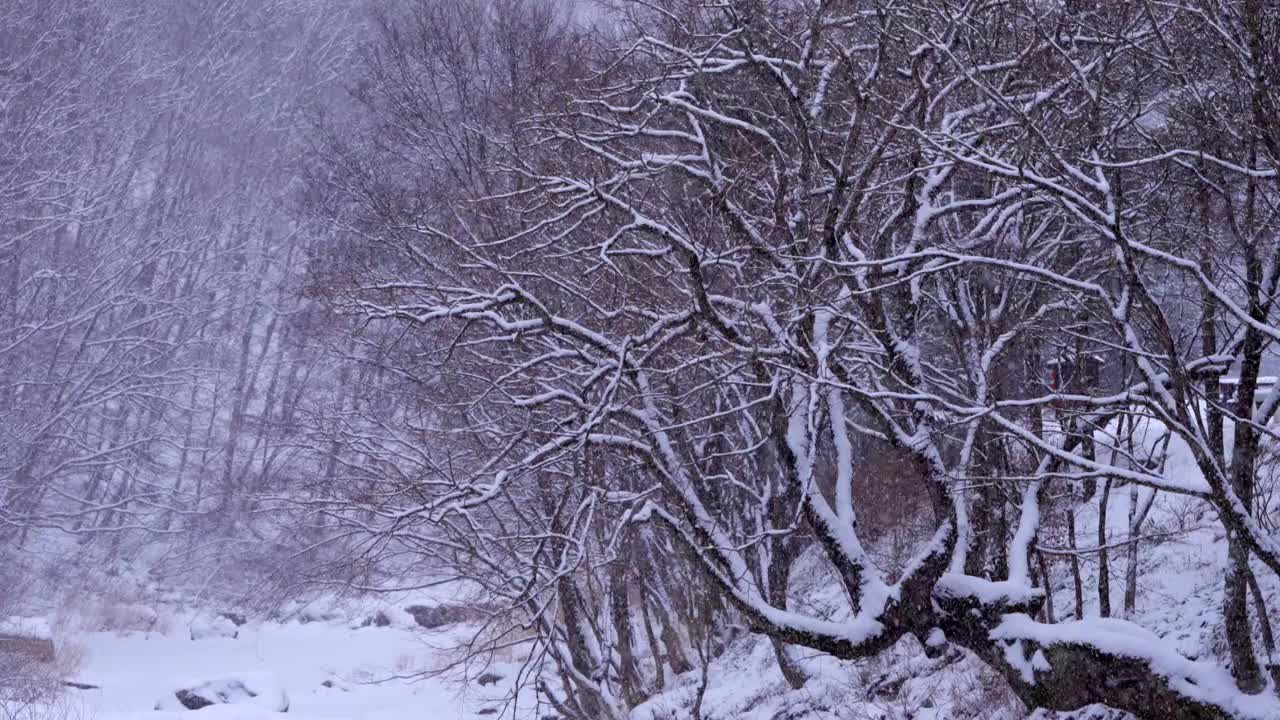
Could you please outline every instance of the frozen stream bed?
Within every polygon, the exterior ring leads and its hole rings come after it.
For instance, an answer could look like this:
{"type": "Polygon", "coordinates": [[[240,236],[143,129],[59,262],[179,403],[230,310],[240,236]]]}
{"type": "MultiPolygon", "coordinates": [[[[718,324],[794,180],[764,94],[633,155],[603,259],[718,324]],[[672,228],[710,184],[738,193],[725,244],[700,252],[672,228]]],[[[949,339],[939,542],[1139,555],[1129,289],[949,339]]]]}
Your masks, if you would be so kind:
{"type": "Polygon", "coordinates": [[[70,717],[122,720],[128,718],[163,720],[184,716],[193,720],[258,720],[262,718],[350,718],[358,720],[465,720],[496,715],[519,667],[494,666],[493,671],[504,678],[483,687],[438,677],[412,677],[442,664],[459,631],[436,631],[391,627],[352,628],[324,622],[249,624],[239,628],[238,638],[214,637],[192,640],[187,626],[177,626],[167,632],[89,633],[78,640],[83,657],[74,679],[98,689],[68,691],[65,700],[70,717]],[[287,716],[272,711],[273,700],[212,706],[190,711],[175,702],[174,691],[203,683],[235,682],[243,676],[250,688],[267,686],[263,698],[282,690],[288,701],[287,716]]]}

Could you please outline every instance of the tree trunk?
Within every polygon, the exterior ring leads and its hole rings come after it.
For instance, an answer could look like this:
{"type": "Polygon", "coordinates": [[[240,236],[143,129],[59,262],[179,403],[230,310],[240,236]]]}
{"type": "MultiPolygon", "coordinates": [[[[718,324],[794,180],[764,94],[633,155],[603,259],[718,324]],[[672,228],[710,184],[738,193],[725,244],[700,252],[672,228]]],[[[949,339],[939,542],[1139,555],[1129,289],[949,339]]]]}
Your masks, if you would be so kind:
{"type": "MultiPolygon", "coordinates": [[[[773,550],[767,570],[767,592],[769,602],[776,607],[787,608],[789,581],[793,564],[800,547],[798,538],[790,536],[776,538],[773,544],[773,550]]],[[[790,687],[797,690],[804,686],[808,678],[792,657],[786,643],[776,638],[770,638],[771,643],[780,671],[790,687]]],[[[770,509],[770,517],[776,527],[786,527],[786,501],[780,496],[770,509]]]]}
{"type": "Polygon", "coordinates": [[[615,561],[608,571],[610,615],[615,635],[620,665],[619,676],[623,697],[629,707],[635,707],[643,701],[641,678],[636,661],[626,577],[621,559],[615,561]]]}
{"type": "Polygon", "coordinates": [[[1277,656],[1273,627],[1267,609],[1265,599],[1257,582],[1256,576],[1250,571],[1248,577],[1248,583],[1249,587],[1261,628],[1263,642],[1267,655],[1266,669],[1271,679],[1273,690],[1280,695],[1280,656],[1277,656]]]}
{"type": "Polygon", "coordinates": [[[1110,589],[1110,577],[1106,530],[1107,516],[1107,509],[1112,482],[1111,478],[1107,478],[1103,486],[1099,504],[1099,510],[1097,536],[1098,549],[1098,594],[1100,615],[1105,618],[1111,616],[1110,589]]]}
{"type": "Polygon", "coordinates": [[[655,690],[659,693],[665,689],[665,665],[667,661],[666,654],[659,642],[654,630],[648,599],[649,593],[642,588],[639,597],[640,607],[646,638],[654,661],[655,681],[655,690]]]}
{"type": "Polygon", "coordinates": [[[1241,691],[1251,694],[1261,693],[1265,685],[1255,653],[1248,611],[1248,551],[1232,532],[1228,532],[1228,548],[1229,562],[1224,585],[1224,626],[1230,651],[1232,675],[1241,691]]]}
{"type": "Polygon", "coordinates": [[[1084,617],[1084,600],[1083,587],[1077,546],[1075,515],[1074,509],[1068,509],[1067,514],[1068,541],[1071,552],[1070,559],[1073,583],[1075,606],[1075,618],[1081,621],[1084,617]]]}
{"type": "Polygon", "coordinates": [[[1056,623],[1054,604],[1054,599],[1052,585],[1048,569],[1048,565],[1044,553],[1037,551],[1036,556],[1042,585],[1045,592],[1045,613],[1047,622],[1051,624],[1056,623]]]}

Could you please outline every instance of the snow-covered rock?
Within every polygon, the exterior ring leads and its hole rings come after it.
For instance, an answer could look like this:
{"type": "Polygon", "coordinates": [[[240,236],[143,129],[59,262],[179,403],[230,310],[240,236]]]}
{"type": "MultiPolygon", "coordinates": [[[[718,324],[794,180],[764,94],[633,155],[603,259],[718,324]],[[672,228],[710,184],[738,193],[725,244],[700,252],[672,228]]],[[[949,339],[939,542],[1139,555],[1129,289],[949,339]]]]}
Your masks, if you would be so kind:
{"type": "Polygon", "coordinates": [[[429,629],[438,628],[447,625],[466,621],[473,618],[476,613],[469,607],[458,605],[431,605],[416,604],[405,606],[404,610],[418,626],[429,629]]]}
{"type": "Polygon", "coordinates": [[[382,627],[411,628],[417,625],[415,617],[405,610],[394,606],[389,605],[376,609],[371,613],[351,622],[350,627],[382,627]]]}
{"type": "Polygon", "coordinates": [[[218,612],[219,617],[224,618],[228,620],[238,627],[246,624],[247,620],[244,614],[231,611],[218,612]]]}
{"type": "Polygon", "coordinates": [[[343,618],[343,613],[338,610],[336,598],[326,596],[306,602],[300,601],[291,601],[282,607],[281,618],[296,620],[299,624],[307,624],[317,622],[332,622],[343,618]]]}
{"type": "Polygon", "coordinates": [[[105,616],[106,624],[110,625],[112,629],[149,631],[156,628],[160,621],[160,615],[154,607],[139,603],[118,603],[99,611],[105,616]]]}
{"type": "Polygon", "coordinates": [[[236,623],[224,615],[199,616],[192,621],[190,628],[190,637],[193,641],[211,638],[237,638],[239,633],[236,623]]]}
{"type": "Polygon", "coordinates": [[[1134,720],[1131,714],[1101,705],[1091,705],[1075,711],[1053,711],[1038,709],[1029,716],[1026,720],[1134,720]]]}
{"type": "Polygon", "coordinates": [[[289,700],[272,673],[266,672],[243,672],[230,674],[201,682],[187,683],[156,703],[155,710],[195,710],[214,705],[246,705],[273,712],[288,712],[289,700]]]}

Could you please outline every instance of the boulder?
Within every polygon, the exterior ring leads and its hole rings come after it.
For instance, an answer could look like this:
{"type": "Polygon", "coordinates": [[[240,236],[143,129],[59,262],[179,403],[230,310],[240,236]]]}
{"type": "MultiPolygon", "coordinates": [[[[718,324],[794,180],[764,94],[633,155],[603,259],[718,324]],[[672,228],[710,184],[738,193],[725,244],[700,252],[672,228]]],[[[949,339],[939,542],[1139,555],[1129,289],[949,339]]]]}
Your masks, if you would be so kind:
{"type": "Polygon", "coordinates": [[[424,628],[432,629],[455,623],[463,622],[474,619],[477,614],[473,609],[459,605],[439,605],[435,606],[419,605],[411,605],[404,608],[407,613],[411,615],[416,624],[424,628]]]}
{"type": "Polygon", "coordinates": [[[362,627],[367,627],[371,626],[380,627],[387,627],[393,624],[386,612],[379,610],[372,615],[366,618],[362,623],[362,627]]]}
{"type": "Polygon", "coordinates": [[[350,688],[345,681],[334,675],[332,675],[320,683],[322,687],[329,689],[337,690],[343,692],[349,692],[350,688]]]}
{"type": "Polygon", "coordinates": [[[228,620],[237,627],[245,625],[247,621],[246,616],[240,613],[238,613],[229,611],[219,612],[218,616],[228,620]]]}
{"type": "Polygon", "coordinates": [[[353,621],[349,626],[353,628],[382,627],[411,628],[417,624],[416,618],[405,610],[398,607],[388,605],[377,609],[357,621],[353,621]]]}

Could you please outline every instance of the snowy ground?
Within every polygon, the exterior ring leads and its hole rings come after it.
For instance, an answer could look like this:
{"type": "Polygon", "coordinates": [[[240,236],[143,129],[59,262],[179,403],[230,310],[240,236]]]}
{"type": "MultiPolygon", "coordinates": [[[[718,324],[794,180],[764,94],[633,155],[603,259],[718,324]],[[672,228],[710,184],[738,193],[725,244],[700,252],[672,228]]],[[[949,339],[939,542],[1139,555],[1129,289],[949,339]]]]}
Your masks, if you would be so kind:
{"type": "MultiPolygon", "coordinates": [[[[798,692],[789,689],[778,670],[767,641],[745,636],[712,664],[702,713],[706,720],[1022,720],[1026,712],[1000,679],[971,657],[954,656],[938,661],[929,660],[908,640],[876,659],[854,663],[813,656],[806,660],[812,680],[798,692]]],[[[1227,651],[1221,623],[1222,574],[1227,548],[1221,528],[1205,504],[1166,493],[1158,497],[1138,536],[1150,538],[1139,552],[1138,595],[1133,621],[1173,645],[1186,657],[1207,661],[1225,677],[1227,651]]],[[[690,672],[634,711],[634,720],[682,720],[689,718],[700,678],[690,672]]],[[[1070,620],[1075,610],[1068,562],[1058,557],[1051,568],[1058,621],[1070,620]]],[[[1117,543],[1128,539],[1128,488],[1109,495],[1107,542],[1117,543]]],[[[1085,618],[1099,617],[1096,555],[1082,560],[1085,618]]],[[[1122,618],[1126,553],[1118,549],[1110,560],[1112,615],[1122,618]]],[[[1096,706],[1073,713],[1033,713],[1034,720],[1116,720],[1130,716],[1096,706]]],[[[1084,548],[1095,544],[1097,523],[1096,499],[1082,504],[1076,517],[1084,548]]],[[[1259,566],[1256,572],[1270,608],[1280,605],[1280,580],[1259,566]]],[[[807,601],[821,601],[823,594],[818,587],[803,590],[807,601]]],[[[1275,700],[1268,695],[1259,701],[1273,706],[1275,700]]],[[[1267,709],[1254,714],[1265,718],[1267,709]]]]}
{"type": "Polygon", "coordinates": [[[67,702],[74,716],[107,720],[169,720],[186,716],[189,720],[259,720],[263,718],[351,718],[355,720],[466,720],[496,717],[516,666],[495,666],[492,671],[505,677],[483,688],[437,677],[407,678],[442,662],[459,631],[448,632],[389,627],[351,628],[340,623],[288,623],[251,624],[239,628],[239,637],[191,640],[187,626],[178,626],[167,632],[91,633],[82,639],[84,656],[75,680],[100,687],[95,690],[73,691],[67,702]],[[289,700],[288,715],[282,716],[251,705],[224,705],[197,710],[154,711],[159,700],[172,705],[174,689],[225,676],[272,677],[289,700]]]}
{"type": "MultiPolygon", "coordinates": [[[[355,720],[505,720],[514,717],[507,701],[520,666],[514,662],[470,670],[472,683],[463,683],[458,675],[424,676],[459,656],[454,649],[474,629],[466,626],[429,630],[419,627],[403,608],[415,602],[466,603],[457,595],[424,598],[417,590],[408,596],[291,608],[281,620],[228,627],[228,622],[193,617],[190,610],[155,611],[142,605],[90,612],[153,628],[126,632],[54,629],[60,651],[82,656],[71,678],[99,689],[68,691],[62,706],[29,720],[242,720],[348,718],[355,720]],[[269,688],[262,701],[189,710],[156,710],[157,705],[173,709],[176,689],[237,677],[269,688]],[[275,686],[288,697],[288,715],[268,711],[275,686]],[[390,627],[359,627],[381,609],[390,627]],[[476,676],[491,670],[497,681],[477,684],[476,676]],[[239,633],[235,638],[218,636],[228,631],[239,633]]],[[[930,661],[908,640],[876,660],[854,663],[801,653],[812,680],[800,691],[790,691],[779,672],[767,641],[743,635],[712,663],[702,710],[703,720],[1017,720],[1025,712],[987,668],[960,654],[930,661]]],[[[1220,611],[1225,544],[1220,527],[1200,504],[1176,496],[1160,496],[1140,534],[1150,538],[1139,555],[1138,600],[1134,621],[1175,645],[1185,655],[1225,666],[1220,611]]],[[[697,671],[666,680],[665,690],[634,710],[633,720],[682,720],[689,719],[701,676],[697,671]]],[[[1074,610],[1067,562],[1057,558],[1051,570],[1059,620],[1069,619],[1074,610]]],[[[1126,539],[1129,492],[1113,492],[1108,505],[1108,542],[1126,539]]],[[[818,573],[809,584],[798,582],[798,600],[822,614],[828,589],[818,573]]],[[[1083,565],[1086,617],[1098,616],[1096,564],[1091,557],[1083,565]]],[[[1126,552],[1112,555],[1112,606],[1121,614],[1126,552]]],[[[1097,520],[1094,503],[1084,503],[1077,516],[1082,535],[1093,541],[1097,520]]],[[[555,715],[546,708],[533,707],[526,692],[516,720],[532,720],[555,715]]],[[[1258,573],[1272,608],[1280,601],[1280,584],[1269,572],[1258,573]]],[[[1075,714],[1076,719],[1114,718],[1100,710],[1075,714]]],[[[1059,720],[1064,716],[1041,713],[1036,718],[1059,720]]]]}

